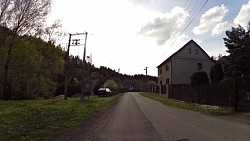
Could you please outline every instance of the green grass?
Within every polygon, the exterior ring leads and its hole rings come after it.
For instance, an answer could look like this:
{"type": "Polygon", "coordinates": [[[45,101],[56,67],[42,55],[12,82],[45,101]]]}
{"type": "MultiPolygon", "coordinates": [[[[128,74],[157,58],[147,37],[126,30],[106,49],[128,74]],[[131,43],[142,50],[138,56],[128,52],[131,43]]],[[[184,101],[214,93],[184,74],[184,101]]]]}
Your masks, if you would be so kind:
{"type": "Polygon", "coordinates": [[[231,111],[228,109],[216,106],[201,105],[194,103],[190,103],[177,100],[171,99],[167,99],[158,95],[156,95],[145,93],[141,93],[142,96],[150,98],[154,100],[156,100],[164,104],[169,106],[173,106],[178,108],[190,110],[199,112],[203,114],[208,115],[219,116],[229,114],[231,111]]]}
{"type": "Polygon", "coordinates": [[[4,140],[8,141],[15,140],[21,141],[22,140],[47,140],[51,137],[64,132],[75,126],[81,122],[87,120],[95,112],[103,108],[108,106],[112,101],[118,98],[122,94],[111,97],[100,98],[95,96],[91,96],[89,100],[85,100],[84,102],[80,102],[79,98],[64,100],[52,99],[54,100],[44,100],[10,101],[0,101],[0,141],[4,140]]]}

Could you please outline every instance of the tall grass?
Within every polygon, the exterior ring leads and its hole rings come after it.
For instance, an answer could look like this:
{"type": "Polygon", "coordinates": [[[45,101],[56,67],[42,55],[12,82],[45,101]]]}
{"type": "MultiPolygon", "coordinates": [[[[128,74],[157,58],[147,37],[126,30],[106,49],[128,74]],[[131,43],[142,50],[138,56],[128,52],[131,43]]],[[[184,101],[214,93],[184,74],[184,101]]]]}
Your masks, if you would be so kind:
{"type": "Polygon", "coordinates": [[[18,101],[0,101],[0,140],[26,140],[46,140],[50,137],[64,132],[70,128],[75,126],[80,122],[87,120],[93,113],[103,108],[108,106],[111,102],[118,98],[121,95],[115,95],[117,96],[101,98],[95,96],[91,96],[89,100],[85,100],[84,102],[80,102],[80,99],[56,100],[40,100],[18,101]]]}

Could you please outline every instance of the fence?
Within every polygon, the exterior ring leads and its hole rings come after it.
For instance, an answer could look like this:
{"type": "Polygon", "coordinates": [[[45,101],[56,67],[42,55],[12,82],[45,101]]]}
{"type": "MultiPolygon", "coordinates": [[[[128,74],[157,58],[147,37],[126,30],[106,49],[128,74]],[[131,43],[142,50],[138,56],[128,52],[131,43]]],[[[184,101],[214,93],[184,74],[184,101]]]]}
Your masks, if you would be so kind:
{"type": "Polygon", "coordinates": [[[229,107],[234,106],[235,96],[235,84],[233,83],[220,83],[220,84],[200,85],[201,86],[192,87],[189,85],[169,85],[169,90],[168,97],[173,99],[182,100],[182,101],[196,103],[210,105],[224,106],[228,106],[229,107]]]}
{"type": "Polygon", "coordinates": [[[149,86],[148,91],[148,92],[153,93],[157,93],[162,94],[169,98],[170,98],[187,102],[189,102],[201,104],[212,105],[228,107],[234,107],[236,103],[238,107],[241,110],[250,110],[250,76],[245,76],[247,77],[241,77],[237,78],[237,82],[233,79],[220,83],[216,83],[207,85],[202,85],[194,87],[192,87],[189,85],[180,84],[176,85],[175,84],[158,86],[149,86]]]}
{"type": "Polygon", "coordinates": [[[239,110],[250,111],[250,76],[246,76],[244,77],[240,77],[237,81],[238,86],[237,84],[238,93],[239,92],[237,97],[236,97],[238,102],[237,105],[238,105],[237,108],[239,110]]]}

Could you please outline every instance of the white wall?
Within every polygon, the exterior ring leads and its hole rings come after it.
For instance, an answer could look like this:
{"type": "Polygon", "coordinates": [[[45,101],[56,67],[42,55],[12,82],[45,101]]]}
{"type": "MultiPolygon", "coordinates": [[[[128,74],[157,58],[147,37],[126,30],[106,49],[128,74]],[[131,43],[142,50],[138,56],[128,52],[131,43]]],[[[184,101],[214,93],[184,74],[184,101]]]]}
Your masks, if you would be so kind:
{"type": "Polygon", "coordinates": [[[198,68],[198,63],[201,63],[202,65],[202,71],[205,71],[208,75],[209,78],[210,74],[210,69],[214,63],[195,43],[191,42],[187,45],[187,46],[183,48],[176,54],[172,57],[172,84],[190,84],[190,78],[193,73],[199,71],[198,68]],[[191,53],[189,53],[189,49],[191,49],[191,53]],[[196,54],[196,49],[198,52],[198,54],[196,54]]]}
{"type": "Polygon", "coordinates": [[[172,79],[172,84],[190,84],[190,79],[191,75],[195,72],[198,72],[198,63],[202,63],[202,71],[205,71],[208,75],[209,78],[210,74],[210,69],[214,63],[209,60],[190,59],[173,58],[173,63],[172,68],[173,66],[172,79]]]}

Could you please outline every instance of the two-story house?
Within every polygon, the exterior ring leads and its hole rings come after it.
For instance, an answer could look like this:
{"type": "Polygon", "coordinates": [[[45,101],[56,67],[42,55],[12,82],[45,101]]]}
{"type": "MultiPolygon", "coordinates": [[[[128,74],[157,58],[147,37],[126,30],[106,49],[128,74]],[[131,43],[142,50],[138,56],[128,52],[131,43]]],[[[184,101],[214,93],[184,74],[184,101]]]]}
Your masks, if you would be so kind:
{"type": "Polygon", "coordinates": [[[176,52],[173,54],[158,66],[158,84],[160,87],[161,91],[166,91],[164,86],[168,85],[169,84],[190,84],[190,78],[193,73],[200,71],[205,71],[208,75],[209,77],[210,73],[210,69],[214,64],[214,62],[209,56],[195,41],[191,40],[187,43],[181,48],[176,52]]]}

